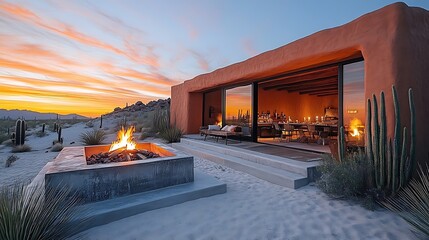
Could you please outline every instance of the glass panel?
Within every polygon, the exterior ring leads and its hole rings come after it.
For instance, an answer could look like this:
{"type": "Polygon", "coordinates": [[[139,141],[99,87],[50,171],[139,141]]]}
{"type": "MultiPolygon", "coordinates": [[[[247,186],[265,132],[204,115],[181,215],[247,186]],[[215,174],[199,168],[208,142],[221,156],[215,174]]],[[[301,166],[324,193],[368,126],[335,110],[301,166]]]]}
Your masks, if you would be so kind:
{"type": "Polygon", "coordinates": [[[252,105],[252,85],[245,85],[247,86],[242,86],[226,90],[225,103],[225,119],[226,123],[223,125],[237,125],[242,126],[243,135],[247,136],[251,136],[252,118],[252,111],[251,113],[252,105]]]}
{"type": "Polygon", "coordinates": [[[359,147],[364,145],[365,113],[365,103],[364,80],[364,61],[343,65],[343,123],[345,127],[347,134],[346,139],[352,143],[356,143],[359,147]]]}
{"type": "Polygon", "coordinates": [[[217,125],[222,122],[222,113],[221,109],[222,103],[222,98],[221,89],[213,91],[204,93],[204,105],[203,126],[206,126],[215,124],[217,125]]]}

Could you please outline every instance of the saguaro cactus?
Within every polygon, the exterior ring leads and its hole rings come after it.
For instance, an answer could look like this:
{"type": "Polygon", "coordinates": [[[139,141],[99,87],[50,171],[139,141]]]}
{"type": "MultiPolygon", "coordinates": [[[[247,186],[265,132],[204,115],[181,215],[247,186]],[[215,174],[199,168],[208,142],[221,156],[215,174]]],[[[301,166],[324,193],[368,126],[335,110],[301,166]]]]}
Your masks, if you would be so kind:
{"type": "Polygon", "coordinates": [[[25,120],[18,119],[16,123],[15,132],[15,146],[22,145],[25,143],[25,133],[26,125],[25,120]]]}
{"type": "Polygon", "coordinates": [[[415,113],[413,96],[411,87],[408,92],[411,119],[410,136],[410,145],[409,156],[407,147],[408,143],[407,128],[404,127],[401,134],[400,109],[396,88],[392,85],[392,90],[395,120],[393,142],[392,147],[392,139],[387,139],[386,111],[385,106],[384,93],[381,91],[380,100],[380,120],[378,117],[378,106],[376,98],[374,94],[372,103],[373,111],[371,111],[371,99],[367,100],[367,111],[366,144],[365,148],[368,159],[373,160],[374,166],[374,177],[377,188],[386,190],[388,194],[395,194],[398,189],[405,186],[409,181],[415,168],[415,133],[416,129],[415,124],[415,113]],[[373,114],[371,119],[371,113],[373,114]]]}
{"type": "Polygon", "coordinates": [[[62,135],[62,127],[59,127],[58,130],[58,140],[57,141],[62,144],[63,143],[63,139],[61,135],[62,135]]]}
{"type": "Polygon", "coordinates": [[[340,162],[343,162],[345,157],[345,141],[344,136],[345,136],[344,132],[344,128],[342,125],[339,130],[338,145],[338,157],[340,162]]]}
{"type": "Polygon", "coordinates": [[[100,127],[98,128],[102,128],[103,120],[103,115],[101,115],[100,118],[100,127]]]}
{"type": "Polygon", "coordinates": [[[42,126],[42,133],[44,133],[45,129],[45,123],[43,123],[42,126]]]}

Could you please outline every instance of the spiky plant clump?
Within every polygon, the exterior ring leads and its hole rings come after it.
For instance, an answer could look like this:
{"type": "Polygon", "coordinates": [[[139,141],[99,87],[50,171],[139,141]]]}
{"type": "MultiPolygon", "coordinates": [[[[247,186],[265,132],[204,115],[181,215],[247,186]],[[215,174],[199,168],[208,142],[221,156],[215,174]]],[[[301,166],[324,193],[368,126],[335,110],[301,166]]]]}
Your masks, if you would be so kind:
{"type": "Polygon", "coordinates": [[[0,189],[0,239],[7,240],[24,239],[28,240],[37,239],[65,239],[74,235],[81,226],[82,223],[70,224],[72,220],[80,213],[74,209],[77,203],[77,197],[70,197],[70,193],[64,190],[45,189],[39,186],[35,187],[28,187],[18,184],[0,189]]]}
{"type": "Polygon", "coordinates": [[[408,186],[398,193],[397,198],[390,198],[385,201],[387,202],[381,202],[384,206],[393,211],[398,213],[401,217],[416,229],[416,230],[422,234],[420,236],[424,238],[422,235],[425,235],[425,239],[429,238],[429,169],[427,164],[426,167],[426,171],[420,167],[420,171],[418,171],[418,178],[411,180],[408,186]]]}
{"type": "Polygon", "coordinates": [[[30,146],[26,144],[21,145],[15,146],[13,147],[11,152],[14,153],[28,152],[32,150],[30,146]]]}
{"type": "Polygon", "coordinates": [[[180,138],[182,137],[183,133],[183,131],[179,128],[175,126],[173,126],[163,130],[160,134],[160,137],[169,143],[178,142],[180,142],[180,138]]]}
{"type": "Polygon", "coordinates": [[[89,131],[88,131],[81,134],[80,137],[82,142],[86,145],[100,145],[106,138],[106,133],[102,130],[98,129],[94,129],[89,131]]]}
{"type": "Polygon", "coordinates": [[[56,144],[52,146],[51,151],[52,152],[59,152],[63,149],[63,145],[60,143],[56,143],[56,144]]]}

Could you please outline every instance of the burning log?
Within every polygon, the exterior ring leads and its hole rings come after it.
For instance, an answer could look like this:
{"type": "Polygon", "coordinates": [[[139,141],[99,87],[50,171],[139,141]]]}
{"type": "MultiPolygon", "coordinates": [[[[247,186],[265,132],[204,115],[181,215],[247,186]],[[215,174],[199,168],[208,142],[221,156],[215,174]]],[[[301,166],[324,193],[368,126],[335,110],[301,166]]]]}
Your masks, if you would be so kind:
{"type": "Polygon", "coordinates": [[[143,160],[147,159],[160,157],[160,155],[150,151],[144,150],[132,149],[134,150],[128,150],[125,148],[121,148],[115,150],[111,152],[104,152],[96,154],[94,154],[90,156],[86,159],[88,165],[97,164],[109,163],[114,162],[123,162],[128,161],[143,160]]]}

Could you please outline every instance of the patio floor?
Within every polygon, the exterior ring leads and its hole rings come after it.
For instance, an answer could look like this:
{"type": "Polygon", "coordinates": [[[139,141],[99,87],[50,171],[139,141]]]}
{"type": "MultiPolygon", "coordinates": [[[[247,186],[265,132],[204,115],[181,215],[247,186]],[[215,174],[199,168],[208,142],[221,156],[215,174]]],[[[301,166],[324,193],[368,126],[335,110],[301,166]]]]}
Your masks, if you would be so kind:
{"type": "MultiPolygon", "coordinates": [[[[277,156],[282,157],[286,157],[295,160],[307,162],[321,160],[323,153],[318,153],[300,150],[287,147],[268,144],[262,143],[257,143],[244,141],[240,142],[235,140],[228,139],[228,146],[241,148],[248,150],[277,156]]],[[[204,137],[197,134],[190,134],[183,137],[188,138],[204,141],[204,137]]],[[[216,144],[216,139],[212,137],[207,137],[206,142],[215,142],[216,144]]],[[[221,145],[225,145],[225,140],[219,139],[217,144],[221,145]]]]}

